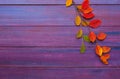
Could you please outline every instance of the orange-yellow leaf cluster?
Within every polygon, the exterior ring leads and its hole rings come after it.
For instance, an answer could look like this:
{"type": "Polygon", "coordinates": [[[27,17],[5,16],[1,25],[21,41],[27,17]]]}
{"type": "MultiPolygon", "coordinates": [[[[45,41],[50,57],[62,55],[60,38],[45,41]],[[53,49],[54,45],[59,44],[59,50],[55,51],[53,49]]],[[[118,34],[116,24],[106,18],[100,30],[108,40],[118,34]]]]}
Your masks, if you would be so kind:
{"type": "Polygon", "coordinates": [[[96,46],[95,50],[97,55],[99,56],[101,61],[105,64],[108,64],[108,59],[110,58],[110,54],[109,53],[111,49],[110,47],[97,45],[96,46]]]}

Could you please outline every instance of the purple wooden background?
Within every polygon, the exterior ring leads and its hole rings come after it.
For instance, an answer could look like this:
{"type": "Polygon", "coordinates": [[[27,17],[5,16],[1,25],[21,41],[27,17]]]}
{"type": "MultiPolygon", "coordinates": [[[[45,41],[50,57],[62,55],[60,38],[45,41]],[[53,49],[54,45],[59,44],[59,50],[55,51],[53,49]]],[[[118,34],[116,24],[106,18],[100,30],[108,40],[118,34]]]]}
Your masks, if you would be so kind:
{"type": "MultiPolygon", "coordinates": [[[[81,43],[81,40],[76,39],[75,36],[76,33],[79,28],[74,25],[74,21],[75,13],[74,7],[72,7],[66,8],[64,4],[66,0],[9,0],[0,0],[0,79],[119,79],[120,75],[120,41],[120,8],[119,10],[120,4],[119,6],[120,2],[119,0],[91,0],[91,4],[96,4],[91,6],[94,8],[94,13],[96,14],[96,18],[100,18],[103,21],[101,27],[97,29],[93,29],[97,34],[99,30],[105,32],[109,35],[108,36],[106,40],[102,42],[99,43],[102,45],[112,46],[111,54],[111,58],[109,62],[111,64],[107,65],[103,65],[95,54],[94,48],[93,50],[94,45],[86,43],[87,49],[86,53],[84,54],[80,54],[79,51],[81,43]]],[[[87,29],[83,27],[85,34],[88,34],[87,29]]],[[[78,0],[75,0],[75,2],[79,3],[82,1],[78,0]]]]}
{"type": "MultiPolygon", "coordinates": [[[[65,1],[67,0],[0,0],[0,4],[65,4],[65,1]]],[[[120,4],[120,0],[90,0],[91,4],[120,4]]],[[[74,0],[75,2],[79,4],[80,3],[84,0],[74,0]]]]}

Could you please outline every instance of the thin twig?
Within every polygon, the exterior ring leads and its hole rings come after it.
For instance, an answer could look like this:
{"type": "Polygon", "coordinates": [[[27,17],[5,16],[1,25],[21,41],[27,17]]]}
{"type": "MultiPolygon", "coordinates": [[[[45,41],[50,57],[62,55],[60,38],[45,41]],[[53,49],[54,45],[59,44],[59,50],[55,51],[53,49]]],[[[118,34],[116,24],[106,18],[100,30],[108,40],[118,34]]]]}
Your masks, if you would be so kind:
{"type": "MultiPolygon", "coordinates": [[[[76,11],[76,15],[79,15],[81,17],[82,21],[84,21],[87,26],[88,24],[84,18],[83,18],[81,13],[80,12],[77,8],[76,4],[73,0],[73,4],[76,11]]],[[[89,33],[91,30],[88,26],[89,33]]]]}

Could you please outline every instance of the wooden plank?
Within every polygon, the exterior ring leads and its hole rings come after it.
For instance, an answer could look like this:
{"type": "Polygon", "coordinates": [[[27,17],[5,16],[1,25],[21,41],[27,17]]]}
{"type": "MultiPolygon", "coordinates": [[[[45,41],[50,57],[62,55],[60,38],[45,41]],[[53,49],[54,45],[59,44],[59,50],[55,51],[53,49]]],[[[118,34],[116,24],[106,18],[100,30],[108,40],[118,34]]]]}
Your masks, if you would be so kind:
{"type": "MultiPolygon", "coordinates": [[[[76,16],[75,14],[75,10],[73,6],[68,8],[67,8],[63,5],[55,5],[39,6],[40,5],[32,6],[20,6],[14,5],[16,6],[0,6],[0,26],[26,26],[43,25],[74,25],[74,17],[76,16]]],[[[94,9],[94,13],[96,14],[96,18],[98,18],[102,20],[103,21],[102,26],[118,26],[120,25],[119,20],[120,22],[120,15],[119,17],[120,12],[118,7],[120,7],[120,5],[94,5],[92,6],[94,9]]],[[[40,1],[42,0],[38,0],[40,1]]]]}
{"type": "Polygon", "coordinates": [[[3,79],[49,79],[47,78],[52,79],[75,79],[73,78],[77,79],[81,79],[79,78],[86,79],[119,79],[120,75],[119,76],[120,70],[120,69],[114,69],[116,68],[111,69],[107,68],[109,69],[97,69],[91,68],[93,69],[85,68],[87,69],[75,68],[69,68],[55,69],[57,68],[52,69],[46,68],[47,69],[43,68],[0,68],[0,78],[3,79]]]}
{"type": "Polygon", "coordinates": [[[43,67],[48,68],[46,67],[57,68],[63,68],[61,67],[70,68],[74,68],[72,67],[80,68],[78,67],[85,68],[94,68],[98,67],[99,68],[103,67],[106,68],[111,67],[109,68],[117,67],[115,68],[120,67],[120,56],[119,51],[120,53],[120,47],[112,47],[112,49],[110,53],[111,57],[111,59],[109,61],[109,65],[105,65],[101,62],[99,58],[95,53],[94,47],[87,47],[87,50],[85,54],[80,54],[79,50],[81,49],[78,47],[46,47],[0,47],[0,67],[43,67]]]}
{"type": "MultiPolygon", "coordinates": [[[[52,1],[46,0],[0,0],[0,4],[65,4],[65,1],[67,0],[50,0],[52,1]]],[[[120,1],[118,0],[90,0],[91,2],[91,4],[120,4],[120,1]]],[[[75,2],[79,4],[80,3],[84,0],[74,0],[75,2]]]]}
{"type": "MultiPolygon", "coordinates": [[[[69,27],[63,26],[57,26],[59,27],[55,26],[56,27],[52,26],[46,27],[47,26],[39,27],[34,26],[32,27],[6,27],[2,26],[4,27],[0,27],[0,46],[53,46],[51,47],[60,46],[69,46],[71,47],[76,46],[80,46],[81,44],[81,39],[79,40],[75,38],[76,34],[79,29],[79,27],[71,26],[72,27],[67,26],[69,27]]],[[[100,42],[102,41],[98,41],[98,43],[100,43],[102,45],[115,46],[119,46],[120,44],[120,39],[119,34],[120,36],[120,30],[119,32],[120,27],[118,27],[114,28],[114,26],[112,27],[106,27],[102,26],[96,29],[93,29],[93,30],[96,34],[103,31],[104,33],[105,31],[108,35],[108,36],[105,41],[100,42]]],[[[84,29],[84,34],[88,35],[87,34],[89,33],[89,29],[88,31],[87,27],[82,27],[83,31],[84,29]]],[[[91,46],[92,44],[92,46],[95,44],[86,43],[87,46],[91,46]]]]}

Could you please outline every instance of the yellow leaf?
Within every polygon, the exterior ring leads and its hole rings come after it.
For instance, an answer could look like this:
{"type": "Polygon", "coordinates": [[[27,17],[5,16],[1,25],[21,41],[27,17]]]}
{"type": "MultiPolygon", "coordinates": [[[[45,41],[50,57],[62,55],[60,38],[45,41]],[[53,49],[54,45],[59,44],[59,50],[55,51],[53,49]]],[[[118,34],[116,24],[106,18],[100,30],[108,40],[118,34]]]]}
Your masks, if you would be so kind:
{"type": "Polygon", "coordinates": [[[82,26],[88,26],[89,24],[89,22],[85,21],[87,22],[83,21],[81,22],[82,26]]]}
{"type": "Polygon", "coordinates": [[[76,26],[79,26],[81,22],[81,20],[80,16],[76,16],[75,21],[76,26]]]}
{"type": "Polygon", "coordinates": [[[80,29],[77,34],[76,37],[77,39],[78,37],[78,39],[82,37],[83,33],[82,29],[80,29]]]}
{"type": "Polygon", "coordinates": [[[66,5],[67,7],[71,6],[73,1],[71,0],[66,0],[66,5]]]}

